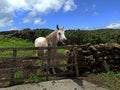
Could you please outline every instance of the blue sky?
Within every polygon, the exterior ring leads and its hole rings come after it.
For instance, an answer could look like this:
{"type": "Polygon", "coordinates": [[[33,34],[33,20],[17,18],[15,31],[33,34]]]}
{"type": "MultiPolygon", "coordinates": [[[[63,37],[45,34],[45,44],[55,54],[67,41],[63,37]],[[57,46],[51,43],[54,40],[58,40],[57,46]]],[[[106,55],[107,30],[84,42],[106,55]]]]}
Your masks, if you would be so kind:
{"type": "Polygon", "coordinates": [[[64,26],[66,30],[67,29],[90,29],[109,28],[120,28],[120,0],[0,0],[0,31],[11,30],[15,29],[20,30],[26,28],[36,29],[37,28],[45,28],[56,29],[56,25],[57,23],[60,27],[64,26]]]}

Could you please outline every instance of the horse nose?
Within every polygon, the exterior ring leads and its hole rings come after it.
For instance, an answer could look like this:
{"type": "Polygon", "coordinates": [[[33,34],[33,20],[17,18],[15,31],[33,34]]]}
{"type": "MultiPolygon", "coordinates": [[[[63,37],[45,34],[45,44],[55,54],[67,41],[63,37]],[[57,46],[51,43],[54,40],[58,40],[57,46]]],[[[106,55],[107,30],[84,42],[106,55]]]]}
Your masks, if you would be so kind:
{"type": "Polygon", "coordinates": [[[66,39],[63,40],[65,44],[66,46],[68,44],[68,40],[66,39]]]}
{"type": "Polygon", "coordinates": [[[65,39],[66,40],[67,40],[66,36],[65,39]]]}
{"type": "Polygon", "coordinates": [[[69,40],[65,39],[63,40],[66,42],[69,40]]]}
{"type": "Polygon", "coordinates": [[[63,41],[67,41],[67,38],[65,37],[64,36],[63,41]]]}

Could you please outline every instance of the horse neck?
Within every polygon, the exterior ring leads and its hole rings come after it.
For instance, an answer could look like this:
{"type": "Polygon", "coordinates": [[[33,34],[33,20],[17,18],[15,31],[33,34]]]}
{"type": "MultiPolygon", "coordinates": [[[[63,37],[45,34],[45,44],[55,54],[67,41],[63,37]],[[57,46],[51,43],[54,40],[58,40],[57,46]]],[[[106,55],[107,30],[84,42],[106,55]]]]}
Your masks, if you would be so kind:
{"type": "Polygon", "coordinates": [[[57,38],[57,32],[55,31],[53,32],[49,35],[46,37],[46,39],[49,45],[52,46],[57,46],[58,41],[57,38]]]}

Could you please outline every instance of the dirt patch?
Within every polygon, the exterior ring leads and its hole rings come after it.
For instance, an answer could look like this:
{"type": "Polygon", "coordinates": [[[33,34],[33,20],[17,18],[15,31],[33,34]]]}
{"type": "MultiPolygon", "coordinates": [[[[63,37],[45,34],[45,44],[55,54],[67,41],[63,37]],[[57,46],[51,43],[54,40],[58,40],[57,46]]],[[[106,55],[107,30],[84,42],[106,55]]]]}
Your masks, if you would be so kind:
{"type": "Polygon", "coordinates": [[[92,73],[90,74],[89,74],[86,76],[79,77],[79,79],[85,80],[89,82],[94,84],[99,87],[106,87],[103,82],[104,81],[102,81],[98,78],[97,74],[92,73]]]}

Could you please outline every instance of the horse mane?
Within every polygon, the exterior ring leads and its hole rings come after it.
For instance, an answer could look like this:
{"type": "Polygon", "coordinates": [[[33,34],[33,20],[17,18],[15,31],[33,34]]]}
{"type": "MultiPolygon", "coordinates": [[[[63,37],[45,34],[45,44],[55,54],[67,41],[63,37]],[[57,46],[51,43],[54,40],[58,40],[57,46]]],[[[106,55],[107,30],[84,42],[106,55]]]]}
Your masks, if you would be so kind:
{"type": "Polygon", "coordinates": [[[51,44],[53,45],[57,45],[58,41],[57,43],[57,31],[55,31],[51,33],[47,36],[46,35],[46,39],[48,43],[48,44],[52,45],[51,44]]]}

